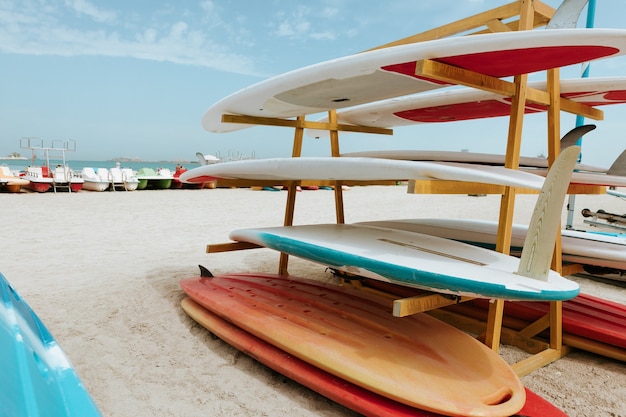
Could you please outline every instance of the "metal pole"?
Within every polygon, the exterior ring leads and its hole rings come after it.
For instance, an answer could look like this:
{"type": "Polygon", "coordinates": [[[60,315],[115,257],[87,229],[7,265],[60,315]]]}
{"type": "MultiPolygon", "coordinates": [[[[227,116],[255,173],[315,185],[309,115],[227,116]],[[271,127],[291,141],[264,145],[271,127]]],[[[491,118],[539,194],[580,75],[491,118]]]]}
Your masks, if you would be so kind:
{"type": "MultiPolygon", "coordinates": [[[[572,229],[573,227],[574,210],[575,202],[575,195],[569,195],[567,209],[568,212],[567,217],[566,229],[572,229]]],[[[595,12],[596,0],[589,0],[587,7],[587,11],[586,28],[594,28],[595,12]]],[[[583,70],[581,78],[589,78],[590,63],[588,62],[583,64],[583,70]]],[[[576,127],[584,125],[584,117],[580,115],[576,115],[576,127]]],[[[582,137],[575,143],[581,147],[581,152],[578,158],[578,162],[582,161],[582,137]]]]}

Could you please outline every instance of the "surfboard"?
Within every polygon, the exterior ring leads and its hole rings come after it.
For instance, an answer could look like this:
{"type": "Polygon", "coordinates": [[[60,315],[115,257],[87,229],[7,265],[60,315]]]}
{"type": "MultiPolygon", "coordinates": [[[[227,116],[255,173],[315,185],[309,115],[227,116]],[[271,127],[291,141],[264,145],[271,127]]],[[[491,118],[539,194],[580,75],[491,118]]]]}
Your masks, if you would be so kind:
{"type": "Polygon", "coordinates": [[[0,402],[3,416],[56,416],[81,417],[102,416],[64,352],[37,315],[15,290],[1,273],[0,276],[0,402]]]}
{"type": "MultiPolygon", "coordinates": [[[[380,158],[396,160],[406,160],[432,162],[449,162],[469,164],[475,164],[503,166],[505,162],[505,155],[501,154],[481,153],[473,152],[455,151],[420,150],[404,149],[397,150],[377,150],[342,153],[340,157],[359,157],[380,158]]],[[[519,167],[548,168],[548,158],[521,156],[519,160],[519,167]]],[[[590,172],[606,172],[607,168],[587,164],[577,163],[575,169],[590,172]]]]}
{"type": "Polygon", "coordinates": [[[181,181],[190,183],[205,182],[218,178],[233,179],[274,180],[383,180],[433,179],[478,182],[513,186],[540,190],[543,184],[543,178],[535,175],[501,167],[455,164],[442,164],[430,162],[392,160],[369,158],[299,157],[301,158],[277,158],[234,161],[197,167],[183,173],[180,177],[181,181]]]}
{"type": "MultiPolygon", "coordinates": [[[[424,123],[439,123],[505,116],[510,116],[512,98],[495,93],[467,87],[405,96],[362,105],[338,111],[337,118],[339,123],[375,127],[393,128],[424,123]]],[[[595,107],[605,105],[626,103],[626,77],[583,78],[560,80],[561,96],[576,102],[595,107]]],[[[547,111],[547,106],[526,102],[525,113],[529,114],[547,111]]],[[[529,87],[543,91],[547,89],[546,81],[528,82],[529,87]]],[[[327,131],[307,130],[308,136],[319,136],[328,135],[327,131]]],[[[327,121],[326,117],[319,121],[327,121]]]]}
{"type": "MultiPolygon", "coordinates": [[[[495,165],[503,166],[505,163],[505,155],[467,152],[434,151],[412,150],[376,150],[372,151],[366,151],[347,153],[342,154],[343,157],[368,157],[401,160],[468,163],[472,164],[495,165]]],[[[590,131],[595,129],[595,125],[588,124],[575,127],[565,134],[560,141],[561,150],[576,144],[580,138],[590,131]]],[[[576,171],[601,172],[617,171],[622,166],[626,163],[626,156],[620,155],[609,169],[578,163],[574,166],[576,171]]],[[[548,168],[548,160],[544,157],[520,157],[518,161],[519,165],[523,167],[548,168]]]]}
{"type": "MultiPolygon", "coordinates": [[[[409,150],[376,150],[346,153],[340,155],[343,157],[362,157],[381,158],[399,160],[428,161],[437,162],[451,162],[503,166],[505,163],[505,155],[499,154],[422,150],[409,150]]],[[[595,129],[595,125],[588,124],[575,127],[565,134],[560,141],[561,149],[576,145],[577,141],[588,132],[595,129]]],[[[612,173],[619,170],[626,162],[626,152],[617,158],[609,169],[594,166],[586,164],[578,163],[575,166],[575,171],[598,172],[612,173]]],[[[520,157],[518,162],[520,167],[548,168],[548,160],[544,157],[520,157]]]]}
{"type": "Polygon", "coordinates": [[[415,75],[416,61],[430,59],[496,77],[503,77],[555,68],[623,54],[626,49],[626,31],[619,29],[583,29],[570,28],[505,32],[439,39],[369,51],[327,61],[291,71],[268,79],[227,96],[210,107],[202,117],[202,126],[210,132],[224,132],[242,129],[251,125],[222,122],[222,114],[285,118],[317,113],[440,88],[449,85],[415,75]]]}
{"type": "MultiPolygon", "coordinates": [[[[611,187],[626,187],[626,176],[613,175],[600,172],[588,172],[578,171],[573,173],[570,182],[574,184],[595,185],[611,187]]],[[[548,172],[546,169],[538,168],[527,168],[521,167],[522,171],[539,175],[544,175],[548,172]]]]}
{"type": "MultiPolygon", "coordinates": [[[[441,415],[418,409],[397,402],[351,383],[299,359],[243,330],[205,308],[188,297],[181,302],[182,309],[194,320],[215,335],[227,343],[277,372],[366,417],[440,417],[441,415]]],[[[525,387],[526,402],[518,414],[529,417],[566,417],[566,414],[550,403],[525,387]]]]}
{"type": "Polygon", "coordinates": [[[197,303],[245,331],[315,367],[367,390],[409,406],[437,413],[470,416],[499,416],[516,414],[525,404],[525,391],[516,374],[500,356],[467,334],[425,314],[402,318],[391,316],[391,301],[358,290],[308,280],[270,275],[251,275],[230,274],[207,278],[191,278],[180,281],[182,290],[197,303]]]}
{"type": "MultiPolygon", "coordinates": [[[[495,249],[498,227],[497,222],[491,221],[463,219],[400,219],[396,220],[371,221],[358,223],[363,225],[384,227],[399,230],[424,234],[450,239],[491,249],[495,249]]],[[[626,238],[575,230],[561,230],[561,241],[563,261],[573,263],[626,270],[626,238]]],[[[520,254],[528,228],[526,225],[512,224],[511,254],[520,254]]]]}
{"type": "Polygon", "coordinates": [[[563,300],[575,297],[579,290],[578,284],[563,277],[551,270],[547,281],[530,278],[517,274],[519,259],[482,248],[443,238],[388,228],[353,224],[316,224],[310,225],[233,230],[229,236],[232,240],[252,243],[315,262],[351,274],[407,286],[461,296],[510,299],[515,300],[563,300]]]}

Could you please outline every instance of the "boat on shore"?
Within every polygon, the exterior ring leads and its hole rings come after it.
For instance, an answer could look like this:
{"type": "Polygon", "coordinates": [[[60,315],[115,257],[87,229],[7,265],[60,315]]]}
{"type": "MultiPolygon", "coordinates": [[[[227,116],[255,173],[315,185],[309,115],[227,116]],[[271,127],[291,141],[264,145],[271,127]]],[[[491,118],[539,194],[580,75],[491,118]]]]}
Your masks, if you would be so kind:
{"type": "Polygon", "coordinates": [[[30,182],[28,180],[15,175],[11,171],[7,166],[0,166],[0,190],[12,193],[17,193],[21,191],[23,187],[27,186],[30,182]]]}
{"type": "Polygon", "coordinates": [[[47,167],[38,166],[34,167],[30,166],[27,167],[23,176],[24,179],[29,181],[29,184],[25,187],[33,192],[44,193],[50,190],[52,186],[53,179],[49,176],[47,167]]]}
{"type": "Polygon", "coordinates": [[[140,182],[136,174],[132,169],[128,168],[122,168],[117,166],[108,170],[109,174],[109,178],[111,183],[112,190],[118,190],[133,191],[138,189],[140,182]]]}
{"type": "Polygon", "coordinates": [[[137,172],[137,178],[139,182],[137,189],[141,190],[146,189],[170,189],[174,177],[170,170],[166,168],[158,168],[156,171],[150,168],[140,168],[137,172]]]}
{"type": "Polygon", "coordinates": [[[52,147],[43,147],[43,138],[33,137],[23,137],[19,143],[22,148],[30,149],[32,153],[31,164],[25,170],[23,178],[30,181],[28,188],[33,191],[42,193],[51,190],[55,192],[60,191],[75,192],[80,191],[83,187],[84,181],[80,175],[72,170],[66,163],[65,154],[68,151],[75,151],[76,148],[75,141],[71,140],[61,141],[52,141],[52,147]],[[41,164],[34,164],[38,157],[45,161],[41,164]],[[59,162],[52,168],[51,160],[59,162]]]}
{"type": "Polygon", "coordinates": [[[111,184],[108,178],[108,173],[104,176],[98,175],[101,174],[100,169],[96,172],[94,168],[88,167],[84,167],[81,172],[81,176],[84,181],[83,189],[91,191],[97,191],[99,192],[103,191],[108,190],[111,184]]]}
{"type": "Polygon", "coordinates": [[[170,188],[175,189],[182,189],[180,188],[189,189],[198,189],[203,188],[205,184],[199,183],[187,183],[180,180],[179,176],[188,170],[182,165],[177,165],[176,169],[173,175],[172,183],[170,188]]]}

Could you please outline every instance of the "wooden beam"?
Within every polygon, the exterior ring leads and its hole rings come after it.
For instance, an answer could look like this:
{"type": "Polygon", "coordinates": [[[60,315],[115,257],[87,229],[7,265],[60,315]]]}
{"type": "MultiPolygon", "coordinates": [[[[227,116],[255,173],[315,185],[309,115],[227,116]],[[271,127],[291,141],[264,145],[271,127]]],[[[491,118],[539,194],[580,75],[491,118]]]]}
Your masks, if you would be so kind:
{"type": "Polygon", "coordinates": [[[428,293],[406,298],[394,300],[393,305],[393,315],[396,317],[403,317],[432,310],[470,300],[473,298],[469,297],[456,297],[452,298],[436,293],[428,293]]]}
{"type": "Polygon", "coordinates": [[[332,130],[347,131],[361,133],[367,133],[389,135],[393,135],[393,129],[342,124],[334,125],[334,126],[329,123],[311,121],[294,119],[285,119],[264,117],[240,115],[228,114],[222,114],[222,123],[233,123],[283,127],[300,128],[304,128],[320,130],[332,130]]]}
{"type": "MultiPolygon", "coordinates": [[[[496,194],[503,195],[506,186],[491,184],[443,180],[409,180],[407,188],[407,193],[412,194],[471,194],[475,195],[486,194],[496,194]]],[[[519,193],[528,194],[537,194],[539,190],[526,189],[518,188],[519,193]]]]}
{"type": "Polygon", "coordinates": [[[252,249],[262,248],[262,246],[251,243],[245,242],[227,242],[229,243],[213,244],[208,244],[206,247],[206,253],[217,253],[233,251],[252,249]]]}
{"type": "MultiPolygon", "coordinates": [[[[292,149],[292,157],[301,157],[302,152],[304,129],[303,127],[296,127],[294,133],[294,141],[292,149]]],[[[297,121],[301,123],[305,121],[305,116],[298,116],[297,121]]]]}
{"type": "Polygon", "coordinates": [[[570,352],[570,348],[564,345],[562,349],[547,349],[515,364],[512,365],[513,370],[517,373],[518,376],[522,377],[565,356],[570,352]]]}
{"type": "MultiPolygon", "coordinates": [[[[293,182],[288,185],[288,191],[285,211],[284,218],[284,226],[289,226],[293,225],[293,221],[295,208],[295,203],[297,191],[297,182],[293,182]]],[[[278,273],[282,275],[288,275],[288,263],[289,255],[281,252],[280,255],[278,273]]]]}

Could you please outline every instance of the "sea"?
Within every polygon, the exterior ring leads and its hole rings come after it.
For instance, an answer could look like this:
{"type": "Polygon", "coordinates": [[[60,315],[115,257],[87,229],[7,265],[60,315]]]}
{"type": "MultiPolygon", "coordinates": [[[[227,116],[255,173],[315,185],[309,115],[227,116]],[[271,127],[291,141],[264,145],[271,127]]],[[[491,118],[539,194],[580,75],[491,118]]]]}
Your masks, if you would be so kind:
{"type": "MultiPolygon", "coordinates": [[[[173,173],[179,164],[188,169],[199,166],[199,162],[195,161],[179,162],[181,161],[126,161],[106,160],[100,161],[70,160],[66,159],[66,165],[75,172],[80,172],[85,167],[90,167],[95,169],[100,168],[111,168],[115,167],[118,161],[121,168],[130,168],[136,171],[142,168],[150,168],[154,170],[161,168],[169,168],[173,173]]],[[[31,160],[4,160],[0,159],[0,165],[8,166],[11,171],[16,173],[25,171],[25,168],[31,164],[31,160]]],[[[49,162],[51,167],[58,164],[62,164],[62,160],[55,160],[51,158],[49,162]]],[[[34,162],[35,166],[45,165],[45,161],[37,158],[34,162]]]]}

